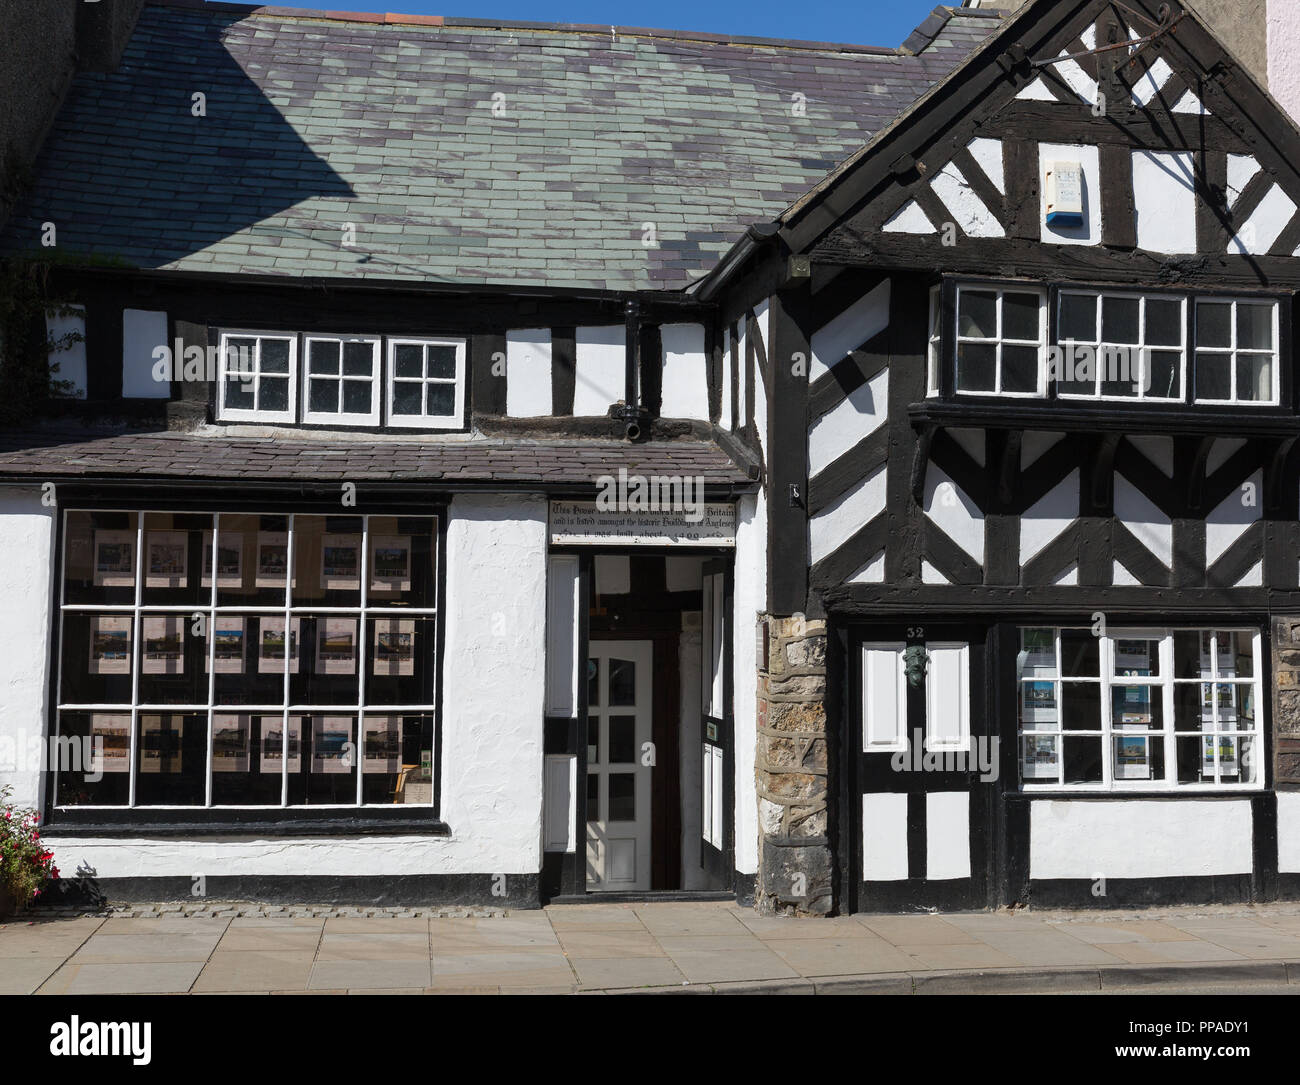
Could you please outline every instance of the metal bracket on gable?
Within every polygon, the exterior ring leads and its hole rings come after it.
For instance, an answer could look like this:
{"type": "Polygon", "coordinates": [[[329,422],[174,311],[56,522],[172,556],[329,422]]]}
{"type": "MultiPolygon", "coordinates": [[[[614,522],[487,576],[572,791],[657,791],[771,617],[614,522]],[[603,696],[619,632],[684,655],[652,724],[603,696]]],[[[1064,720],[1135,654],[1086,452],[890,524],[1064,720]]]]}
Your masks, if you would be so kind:
{"type": "Polygon", "coordinates": [[[1153,24],[1144,16],[1116,0],[1113,0],[1113,6],[1123,11],[1134,26],[1149,28],[1141,37],[1110,43],[1088,51],[1031,61],[1030,66],[1034,69],[1041,69],[1079,58],[1095,56],[1121,49],[1134,50],[1127,62],[1131,67],[1146,49],[1167,34],[1176,33],[1177,26],[1186,15],[1185,11],[1174,17],[1172,9],[1168,3],[1162,4],[1158,11],[1159,24],[1153,24]]]}

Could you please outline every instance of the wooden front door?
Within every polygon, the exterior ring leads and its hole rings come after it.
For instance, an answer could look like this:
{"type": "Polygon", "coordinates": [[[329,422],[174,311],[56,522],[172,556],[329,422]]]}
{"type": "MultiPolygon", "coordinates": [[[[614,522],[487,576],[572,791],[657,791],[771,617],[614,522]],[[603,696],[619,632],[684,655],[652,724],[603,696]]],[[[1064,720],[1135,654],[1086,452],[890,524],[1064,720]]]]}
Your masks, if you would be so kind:
{"type": "Polygon", "coordinates": [[[587,791],[587,890],[592,891],[642,891],[651,889],[651,775],[654,757],[649,756],[652,733],[652,682],[653,644],[649,641],[591,641],[587,669],[588,686],[586,787],[587,791]]]}

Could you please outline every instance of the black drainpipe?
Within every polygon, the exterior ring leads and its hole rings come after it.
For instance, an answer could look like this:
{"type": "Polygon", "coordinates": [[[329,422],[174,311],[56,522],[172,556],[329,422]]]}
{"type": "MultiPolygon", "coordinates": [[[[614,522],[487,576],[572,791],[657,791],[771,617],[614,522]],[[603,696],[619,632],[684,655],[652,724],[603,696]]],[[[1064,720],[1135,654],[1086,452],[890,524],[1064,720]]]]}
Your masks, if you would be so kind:
{"type": "Polygon", "coordinates": [[[636,441],[648,435],[649,425],[649,411],[640,403],[641,321],[640,301],[630,299],[625,302],[625,331],[626,349],[625,390],[624,405],[615,408],[613,414],[624,423],[624,437],[630,441],[636,441]]]}

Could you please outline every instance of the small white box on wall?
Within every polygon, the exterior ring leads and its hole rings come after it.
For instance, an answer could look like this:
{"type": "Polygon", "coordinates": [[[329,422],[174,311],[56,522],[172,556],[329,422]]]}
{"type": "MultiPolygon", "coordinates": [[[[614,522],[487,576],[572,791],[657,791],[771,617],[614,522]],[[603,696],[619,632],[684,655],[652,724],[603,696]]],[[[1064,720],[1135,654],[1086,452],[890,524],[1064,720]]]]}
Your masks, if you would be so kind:
{"type": "Polygon", "coordinates": [[[1046,224],[1050,227],[1078,227],[1083,225],[1083,169],[1078,161],[1054,160],[1048,162],[1045,179],[1046,224]]]}

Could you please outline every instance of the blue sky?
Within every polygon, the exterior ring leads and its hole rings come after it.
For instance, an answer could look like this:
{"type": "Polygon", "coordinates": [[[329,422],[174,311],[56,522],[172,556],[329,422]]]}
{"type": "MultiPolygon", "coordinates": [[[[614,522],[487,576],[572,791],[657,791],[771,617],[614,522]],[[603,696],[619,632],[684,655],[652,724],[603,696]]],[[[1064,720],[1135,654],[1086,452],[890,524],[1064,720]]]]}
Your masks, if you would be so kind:
{"type": "MultiPolygon", "coordinates": [[[[796,3],[789,0],[713,0],[707,4],[688,0],[457,0],[302,0],[267,0],[278,6],[374,12],[394,12],[552,22],[571,22],[695,30],[769,37],[842,42],[893,47],[899,44],[942,0],[847,0],[796,3]]],[[[961,0],[945,0],[956,7],[961,0]]]]}

